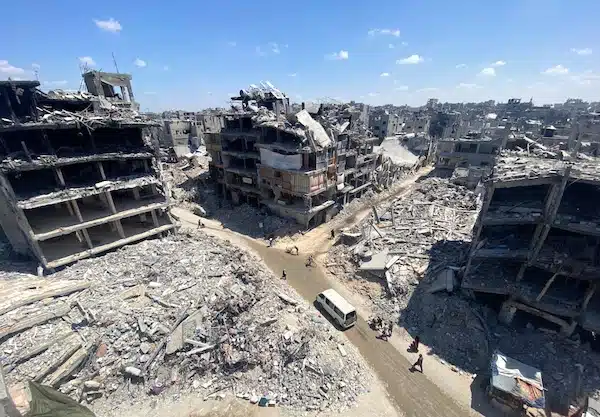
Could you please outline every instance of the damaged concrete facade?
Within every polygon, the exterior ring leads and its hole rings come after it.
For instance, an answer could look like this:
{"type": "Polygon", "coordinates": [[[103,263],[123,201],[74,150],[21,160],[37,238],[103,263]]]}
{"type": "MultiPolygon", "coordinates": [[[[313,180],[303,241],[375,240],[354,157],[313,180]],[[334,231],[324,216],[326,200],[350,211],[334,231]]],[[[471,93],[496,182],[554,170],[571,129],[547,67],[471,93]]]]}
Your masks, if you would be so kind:
{"type": "Polygon", "coordinates": [[[92,107],[89,100],[43,93],[37,89],[39,82],[17,82],[9,81],[0,83],[0,114],[2,121],[0,128],[0,223],[14,250],[18,253],[35,256],[43,268],[51,269],[171,230],[174,226],[167,211],[169,203],[152,143],[153,125],[133,112],[112,107],[111,114],[89,113],[85,110],[92,107]]]}
{"type": "Polygon", "coordinates": [[[265,86],[261,89],[255,88],[249,93],[242,91],[239,97],[233,99],[244,102],[242,109],[222,115],[224,122],[221,132],[205,134],[206,147],[213,157],[210,169],[212,178],[219,184],[218,191],[235,203],[243,202],[266,207],[271,211],[281,216],[295,219],[297,223],[310,227],[327,221],[334,216],[342,205],[365,192],[374,185],[374,179],[390,182],[394,179],[389,166],[381,164],[382,157],[372,151],[378,138],[359,137],[353,134],[352,125],[357,120],[340,120],[340,113],[328,118],[323,115],[323,106],[319,106],[310,112],[304,108],[295,114],[290,112],[289,99],[275,88],[265,86]],[[375,171],[381,165],[380,172],[375,171]]]}
{"type": "Polygon", "coordinates": [[[600,294],[596,291],[600,268],[600,213],[597,202],[600,197],[600,160],[581,154],[576,158],[563,156],[563,160],[530,155],[523,152],[504,151],[498,159],[491,178],[485,183],[483,206],[475,227],[470,257],[462,286],[479,294],[487,294],[502,302],[499,319],[509,324],[518,311],[541,317],[564,334],[570,335],[578,324],[587,331],[600,332],[600,294]]]}

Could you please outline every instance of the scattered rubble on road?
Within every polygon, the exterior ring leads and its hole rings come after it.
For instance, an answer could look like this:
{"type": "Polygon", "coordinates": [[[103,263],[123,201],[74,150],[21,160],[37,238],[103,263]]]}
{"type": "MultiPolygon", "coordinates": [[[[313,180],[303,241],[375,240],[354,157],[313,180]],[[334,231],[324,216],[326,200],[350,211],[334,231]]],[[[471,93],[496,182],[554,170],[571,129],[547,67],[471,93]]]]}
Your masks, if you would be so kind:
{"type": "Polygon", "coordinates": [[[354,349],[332,325],[288,286],[276,278],[253,256],[224,242],[198,232],[141,242],[97,258],[82,261],[47,278],[5,276],[0,282],[0,360],[10,384],[34,380],[56,387],[73,397],[87,401],[101,415],[110,415],[113,404],[142,402],[150,395],[178,396],[191,391],[208,398],[232,395],[254,402],[265,396],[270,403],[301,410],[345,409],[354,405],[358,396],[368,390],[371,374],[354,349]]]}
{"type": "Polygon", "coordinates": [[[391,204],[375,207],[372,215],[361,222],[359,226],[342,233],[341,243],[330,249],[326,263],[328,271],[366,299],[374,313],[386,319],[394,319],[413,336],[418,336],[442,362],[459,372],[473,375],[487,372],[490,356],[496,348],[523,362],[542,369],[550,405],[568,403],[578,379],[577,363],[585,368],[581,382],[582,391],[600,395],[600,356],[591,349],[589,341],[581,340],[579,335],[567,339],[561,337],[553,330],[535,327],[532,323],[523,323],[522,327],[508,327],[498,322],[496,310],[475,301],[459,289],[457,284],[467,259],[472,229],[481,204],[474,192],[443,179],[433,177],[423,179],[409,194],[391,204]]]}

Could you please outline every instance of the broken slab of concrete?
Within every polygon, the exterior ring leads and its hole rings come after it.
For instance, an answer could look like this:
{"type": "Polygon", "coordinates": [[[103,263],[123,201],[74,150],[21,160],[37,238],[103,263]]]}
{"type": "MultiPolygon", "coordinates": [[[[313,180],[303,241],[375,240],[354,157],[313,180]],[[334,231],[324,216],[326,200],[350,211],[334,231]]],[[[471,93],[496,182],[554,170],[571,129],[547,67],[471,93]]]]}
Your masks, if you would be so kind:
{"type": "Polygon", "coordinates": [[[441,271],[437,276],[434,282],[433,282],[428,290],[429,293],[433,293],[445,290],[449,293],[453,292],[455,284],[455,277],[453,269],[446,268],[441,271]]]}
{"type": "Polygon", "coordinates": [[[387,249],[383,251],[373,255],[369,261],[363,262],[360,266],[360,271],[366,271],[371,272],[378,275],[383,276],[386,269],[386,265],[388,262],[388,253],[387,249]]]}

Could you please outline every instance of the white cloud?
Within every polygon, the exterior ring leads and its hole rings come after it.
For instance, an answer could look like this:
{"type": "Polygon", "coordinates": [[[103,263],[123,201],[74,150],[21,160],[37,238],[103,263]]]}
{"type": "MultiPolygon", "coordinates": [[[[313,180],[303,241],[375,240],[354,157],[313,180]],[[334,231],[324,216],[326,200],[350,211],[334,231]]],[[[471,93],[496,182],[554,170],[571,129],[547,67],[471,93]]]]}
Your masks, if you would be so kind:
{"type": "Polygon", "coordinates": [[[380,74],[380,77],[389,77],[390,75],[389,73],[385,72],[384,72],[380,74]]]}
{"type": "Polygon", "coordinates": [[[463,63],[464,64],[460,64],[456,65],[456,67],[455,68],[459,69],[463,68],[467,68],[468,67],[467,65],[463,63]]]}
{"type": "Polygon", "coordinates": [[[408,42],[404,41],[400,43],[402,44],[400,45],[404,46],[408,46],[408,42]]]}
{"type": "Polygon", "coordinates": [[[147,66],[147,62],[139,58],[136,58],[135,62],[134,60],[134,65],[139,68],[143,68],[147,66]]]}
{"type": "Polygon", "coordinates": [[[395,47],[395,45],[390,43],[389,45],[388,43],[388,48],[390,49],[394,49],[395,47]]]}
{"type": "Polygon", "coordinates": [[[424,59],[423,57],[417,54],[414,54],[406,58],[397,60],[396,64],[404,65],[417,64],[421,63],[425,60],[424,59]]]}
{"type": "Polygon", "coordinates": [[[169,66],[165,65],[164,64],[163,69],[164,71],[168,71],[170,69],[169,66]]]}
{"type": "Polygon", "coordinates": [[[573,48],[570,50],[578,55],[583,55],[581,56],[587,55],[591,55],[593,51],[592,50],[591,48],[583,48],[581,49],[573,48]]]}
{"type": "Polygon", "coordinates": [[[418,89],[417,92],[434,92],[439,90],[438,88],[434,87],[425,87],[427,88],[418,89]]]}
{"type": "Polygon", "coordinates": [[[349,55],[348,51],[344,50],[340,50],[339,52],[335,52],[331,54],[326,56],[326,58],[334,60],[347,60],[349,59],[349,55]]]}
{"type": "Polygon", "coordinates": [[[478,89],[483,87],[473,83],[459,83],[461,84],[457,85],[457,88],[464,89],[478,89]]]}
{"type": "Polygon", "coordinates": [[[399,37],[400,35],[400,30],[398,29],[372,29],[368,31],[369,36],[384,35],[390,35],[395,37],[399,37]]]}
{"type": "Polygon", "coordinates": [[[410,88],[409,87],[405,85],[402,85],[395,87],[395,90],[398,91],[406,91],[410,88]]]}
{"type": "Polygon", "coordinates": [[[102,30],[114,33],[119,33],[122,29],[122,27],[119,21],[116,20],[111,17],[107,20],[100,20],[94,19],[96,26],[102,30]]]}
{"type": "Polygon", "coordinates": [[[368,96],[371,97],[375,97],[379,95],[379,93],[375,92],[372,92],[368,93],[368,96]]]}
{"type": "Polygon", "coordinates": [[[491,64],[491,67],[500,67],[506,65],[506,63],[507,62],[501,60],[497,61],[491,64]]]}
{"type": "Polygon", "coordinates": [[[9,63],[8,61],[4,60],[0,60],[0,73],[5,74],[9,76],[19,75],[20,74],[24,74],[25,70],[22,68],[16,67],[10,64],[9,63]]]}
{"type": "Polygon", "coordinates": [[[229,41],[228,44],[228,46],[232,47],[236,47],[237,46],[237,42],[235,41],[229,41]]]}
{"type": "Polygon", "coordinates": [[[291,73],[287,75],[290,77],[296,77],[297,75],[297,73],[291,73]]]}
{"type": "Polygon", "coordinates": [[[42,84],[45,86],[51,87],[55,87],[64,86],[68,84],[68,81],[66,80],[61,80],[57,81],[44,81],[42,84]]]}
{"type": "Polygon", "coordinates": [[[565,75],[569,73],[569,69],[559,64],[553,67],[551,67],[542,72],[544,73],[542,74],[551,75],[565,75]]]}
{"type": "Polygon", "coordinates": [[[80,63],[89,67],[92,67],[96,65],[95,61],[89,56],[85,56],[79,58],[80,63]]]}
{"type": "Polygon", "coordinates": [[[31,67],[32,67],[33,70],[38,71],[42,68],[41,67],[40,65],[36,63],[32,63],[31,67]]]}
{"type": "Polygon", "coordinates": [[[593,83],[593,82],[600,81],[600,74],[596,73],[595,73],[591,70],[587,70],[582,73],[578,74],[574,74],[570,76],[570,79],[575,82],[581,85],[589,85],[593,83]]]}
{"type": "Polygon", "coordinates": [[[483,76],[487,76],[492,77],[496,75],[496,72],[494,68],[492,67],[486,67],[488,68],[484,68],[478,75],[483,76]]]}
{"type": "Polygon", "coordinates": [[[281,52],[278,44],[274,42],[270,42],[269,45],[269,47],[274,54],[279,54],[281,52]]]}

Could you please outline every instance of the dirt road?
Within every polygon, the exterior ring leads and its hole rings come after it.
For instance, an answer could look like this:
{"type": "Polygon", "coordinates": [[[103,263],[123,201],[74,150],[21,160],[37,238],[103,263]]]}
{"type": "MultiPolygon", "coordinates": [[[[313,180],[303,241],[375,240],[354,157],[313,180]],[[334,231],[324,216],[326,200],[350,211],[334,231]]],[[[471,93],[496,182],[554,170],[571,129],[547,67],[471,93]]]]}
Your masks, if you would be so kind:
{"type": "MultiPolygon", "coordinates": [[[[376,334],[369,327],[364,317],[359,317],[357,325],[345,332],[346,336],[358,349],[377,374],[379,378],[385,385],[389,396],[396,405],[400,413],[409,416],[454,417],[470,415],[473,411],[458,404],[425,376],[419,372],[410,372],[411,363],[391,344],[377,339],[376,334]]],[[[222,228],[218,222],[204,221],[207,232],[247,247],[256,253],[277,276],[285,269],[290,284],[308,301],[312,303],[319,292],[332,287],[320,266],[309,268],[305,266],[306,258],[309,253],[326,250],[328,231],[332,226],[318,228],[303,236],[301,256],[290,255],[278,247],[269,248],[262,242],[222,228]]],[[[181,222],[195,227],[199,218],[184,210],[175,208],[171,211],[181,222]]],[[[370,206],[355,213],[336,227],[355,223],[368,214],[370,206]]],[[[395,198],[408,191],[417,178],[412,178],[388,198],[395,198]]],[[[425,361],[425,372],[427,372],[427,361],[425,361]]]]}

